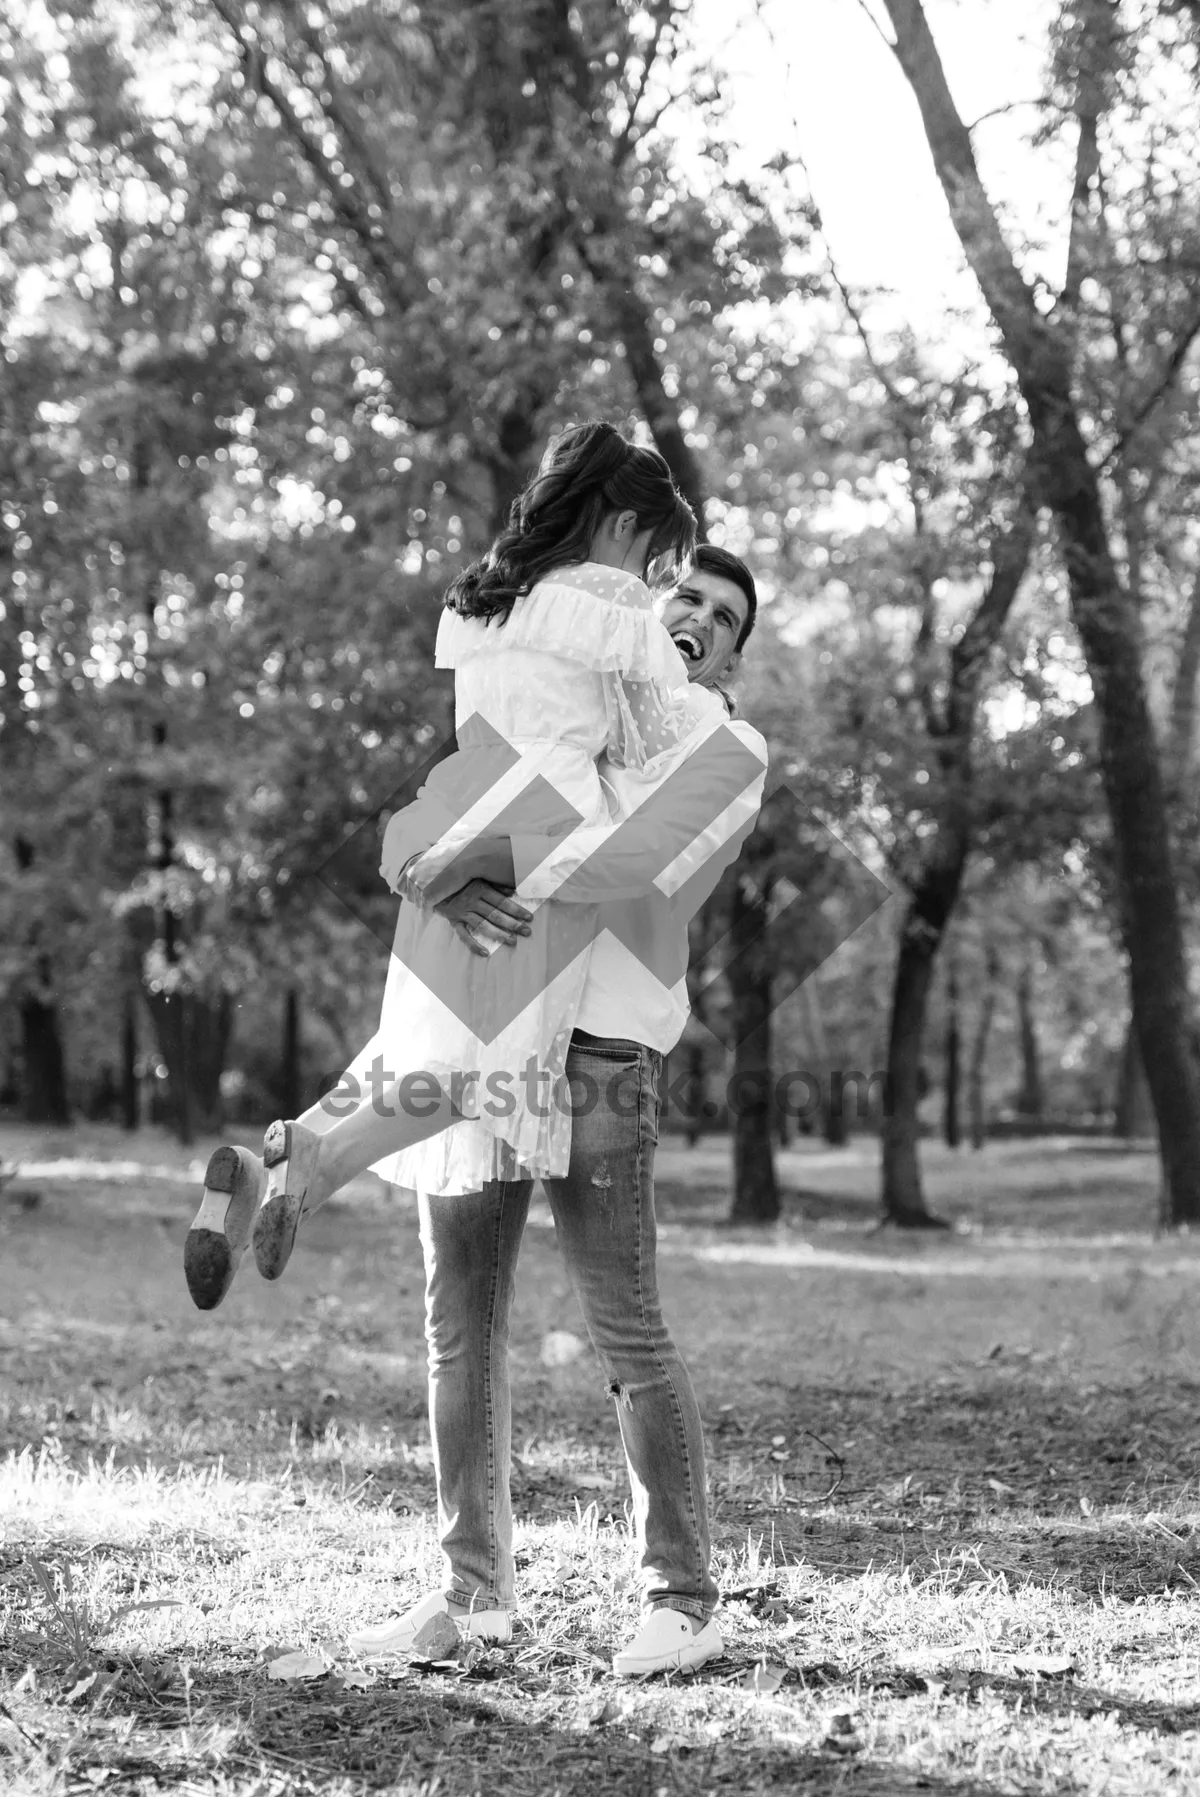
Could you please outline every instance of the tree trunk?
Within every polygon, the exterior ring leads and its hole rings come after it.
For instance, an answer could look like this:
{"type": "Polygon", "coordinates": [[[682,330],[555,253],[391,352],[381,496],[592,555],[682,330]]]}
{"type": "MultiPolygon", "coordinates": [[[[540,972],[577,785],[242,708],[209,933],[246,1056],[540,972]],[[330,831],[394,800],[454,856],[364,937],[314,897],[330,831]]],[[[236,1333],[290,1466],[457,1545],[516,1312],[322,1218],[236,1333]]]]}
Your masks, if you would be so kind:
{"type": "MultiPolygon", "coordinates": [[[[694,1148],[700,1139],[703,1129],[706,1084],[705,1077],[705,1056],[702,1042],[694,1041],[686,1045],[685,1051],[687,1063],[685,1125],[685,1136],[689,1148],[694,1148]]],[[[704,1021],[698,1003],[694,1008],[697,1018],[704,1021]]]]}
{"type": "Polygon", "coordinates": [[[942,791],[934,833],[925,845],[902,934],[895,976],[888,1047],[889,1110],[884,1115],[882,1135],[882,1206],[885,1220],[907,1227],[946,1227],[925,1205],[919,1162],[920,1067],[926,1009],[935,958],[959,894],[971,846],[973,825],[972,742],[979,691],[989,654],[998,640],[1024,576],[1032,546],[1035,520],[1024,492],[1012,528],[993,540],[991,578],[978,606],[951,651],[944,717],[927,719],[940,767],[942,791]]]}
{"type": "Polygon", "coordinates": [[[146,990],[145,997],[154,1027],[157,1044],[167,1070],[170,1115],[177,1139],[182,1146],[192,1146],[195,1136],[190,1087],[184,995],[179,992],[169,993],[146,990]]]}
{"type": "MultiPolygon", "coordinates": [[[[46,952],[38,952],[37,943],[43,927],[36,914],[32,922],[29,947],[33,956],[32,981],[26,984],[19,1001],[23,1071],[22,1110],[26,1121],[66,1126],[71,1121],[67,1090],[65,1064],[51,958],[46,952]]],[[[19,871],[30,872],[35,862],[35,846],[20,833],[14,839],[14,856],[19,871]]]]}
{"type": "Polygon", "coordinates": [[[139,1085],[137,1074],[137,1034],[135,998],[133,992],[127,992],[125,997],[122,1027],[121,1056],[121,1109],[122,1127],[127,1131],[137,1130],[140,1122],[139,1085]]]}
{"type": "Polygon", "coordinates": [[[1044,1099],[1039,1041],[1033,1002],[1033,972],[1027,960],[1021,968],[1016,987],[1021,1065],[1021,1077],[1015,1107],[1019,1115],[1041,1120],[1044,1109],[1044,1099]]]}
{"type": "Polygon", "coordinates": [[[907,1227],[944,1229],[947,1225],[927,1210],[919,1162],[919,1105],[921,1094],[920,1071],[925,1017],[935,955],[949,907],[940,894],[914,893],[905,921],[895,970],[887,1055],[887,1074],[891,1103],[882,1124],[882,1195],[885,1220],[907,1227]],[[938,912],[944,913],[935,928],[930,917],[938,912]]]}
{"type": "Polygon", "coordinates": [[[23,1116],[26,1121],[64,1126],[71,1122],[67,1092],[65,1066],[57,1006],[50,984],[50,965],[48,957],[39,957],[40,990],[25,992],[20,1001],[20,1008],[23,1073],[23,1116]]]}
{"type": "Polygon", "coordinates": [[[214,998],[178,990],[170,993],[147,991],[145,997],[154,1025],[158,1047],[167,1068],[170,1109],[177,1138],[185,1147],[193,1144],[197,1133],[216,1133],[221,1128],[224,1110],[219,1086],[232,1029],[233,1005],[228,993],[214,998]]]}
{"type": "Polygon", "coordinates": [[[960,1041],[959,992],[956,968],[952,960],[948,968],[947,987],[947,1017],[944,1044],[944,1074],[943,1135],[946,1146],[957,1149],[961,1142],[960,1118],[960,1041]]]}
{"type": "Polygon", "coordinates": [[[968,1099],[971,1145],[976,1151],[984,1146],[987,1133],[986,1080],[986,1056],[994,1016],[997,990],[1000,976],[1000,963],[995,948],[989,943],[986,958],[985,982],[975,1036],[972,1044],[968,1082],[968,1099]]]}
{"type": "Polygon", "coordinates": [[[1114,1135],[1126,1139],[1151,1137],[1155,1134],[1153,1109],[1144,1067],[1138,1046],[1135,1028],[1131,1020],[1126,1032],[1121,1055],[1115,1106],[1114,1135]]]}
{"type": "Polygon", "coordinates": [[[220,1085],[232,1032],[233,1002],[230,994],[222,991],[213,995],[194,993],[188,995],[185,1008],[190,1109],[196,1125],[202,1133],[217,1133],[223,1126],[224,1108],[220,1085]]]}
{"type": "Polygon", "coordinates": [[[293,1119],[299,1115],[302,1108],[300,1092],[301,1084],[299,1006],[299,994],[296,986],[289,986],[285,994],[283,1017],[280,1093],[281,1112],[284,1118],[293,1119]]]}
{"type": "Polygon", "coordinates": [[[832,1063],[819,988],[815,979],[810,977],[799,988],[814,1063],[806,1070],[816,1079],[820,1098],[821,1135],[829,1146],[844,1146],[850,1136],[843,1094],[840,1087],[835,1096],[832,1063]]]}
{"type": "Polygon", "coordinates": [[[1200,1221],[1200,1076],[1189,1043],[1190,1006],[1180,909],[1167,823],[1163,778],[1144,686],[1136,615],[1118,577],[1108,537],[1098,477],[1090,461],[1072,395],[1070,341],[1041,310],[1012,256],[978,174],[969,133],[956,110],[920,0],[884,0],[896,34],[896,53],[918,102],[928,140],[959,238],[995,320],[1028,410],[1035,444],[1041,495],[1059,523],[1073,614],[1090,671],[1099,719],[1101,770],[1112,823],[1123,940],[1129,958],[1134,1016],[1159,1130],[1170,1220],[1175,1225],[1200,1221]]]}
{"type": "Polygon", "coordinates": [[[1178,783],[1187,779],[1195,760],[1198,689],[1200,685],[1200,570],[1194,578],[1188,605],[1172,696],[1170,731],[1172,776],[1178,783]]]}
{"type": "Polygon", "coordinates": [[[620,336],[638,402],[659,451],[668,464],[676,485],[695,513],[700,541],[706,537],[706,491],[698,460],[683,431],[678,403],[667,394],[661,367],[654,345],[655,333],[646,304],[638,293],[631,269],[609,273],[603,277],[604,290],[620,336]]]}
{"type": "Polygon", "coordinates": [[[728,967],[733,999],[732,1021],[735,1045],[732,1090],[734,1101],[734,1202],[729,1220],[734,1223],[764,1223],[776,1221],[781,1209],[772,1142],[771,972],[764,946],[768,891],[751,885],[750,879],[735,878],[732,884],[732,956],[728,967]]]}

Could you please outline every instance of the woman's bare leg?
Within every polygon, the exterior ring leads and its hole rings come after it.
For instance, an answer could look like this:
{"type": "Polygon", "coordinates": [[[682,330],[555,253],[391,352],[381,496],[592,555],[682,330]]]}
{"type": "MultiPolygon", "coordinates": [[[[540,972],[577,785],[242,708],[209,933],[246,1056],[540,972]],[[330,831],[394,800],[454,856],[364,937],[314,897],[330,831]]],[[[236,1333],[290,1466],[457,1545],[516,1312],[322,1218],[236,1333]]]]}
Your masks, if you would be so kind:
{"type": "Polygon", "coordinates": [[[440,1090],[436,1098],[428,1096],[428,1088],[424,1083],[419,1095],[402,1103],[395,1087],[359,1099],[349,1115],[334,1116],[321,1101],[295,1121],[319,1137],[309,1181],[305,1210],[310,1211],[327,1201],[337,1190],[386,1157],[440,1133],[462,1117],[449,1096],[440,1090]]]}
{"type": "Polygon", "coordinates": [[[309,1129],[303,1119],[270,1125],[263,1144],[269,1189],[255,1220],[253,1241],[256,1264],[265,1279],[278,1279],[289,1261],[300,1222],[341,1188],[381,1159],[442,1132],[462,1116],[452,1097],[427,1076],[416,1091],[406,1090],[411,1082],[391,1075],[387,1087],[380,1077],[372,1081],[369,1101],[360,1096],[349,1100],[335,1092],[325,1095],[319,1132],[309,1129]],[[335,1115],[349,1103],[349,1115],[335,1115]]]}

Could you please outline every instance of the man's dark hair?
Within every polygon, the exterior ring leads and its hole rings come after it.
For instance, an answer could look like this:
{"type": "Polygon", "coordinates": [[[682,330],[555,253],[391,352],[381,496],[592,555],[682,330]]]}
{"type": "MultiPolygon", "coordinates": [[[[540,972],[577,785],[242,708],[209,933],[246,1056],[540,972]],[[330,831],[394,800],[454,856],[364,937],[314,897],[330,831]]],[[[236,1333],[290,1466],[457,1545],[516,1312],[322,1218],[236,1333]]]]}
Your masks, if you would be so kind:
{"type": "Polygon", "coordinates": [[[747,617],[735,644],[735,651],[740,651],[754,628],[758,605],[755,581],[747,566],[739,557],[717,546],[705,543],[697,545],[690,560],[695,569],[727,580],[738,587],[747,600],[747,617]]]}

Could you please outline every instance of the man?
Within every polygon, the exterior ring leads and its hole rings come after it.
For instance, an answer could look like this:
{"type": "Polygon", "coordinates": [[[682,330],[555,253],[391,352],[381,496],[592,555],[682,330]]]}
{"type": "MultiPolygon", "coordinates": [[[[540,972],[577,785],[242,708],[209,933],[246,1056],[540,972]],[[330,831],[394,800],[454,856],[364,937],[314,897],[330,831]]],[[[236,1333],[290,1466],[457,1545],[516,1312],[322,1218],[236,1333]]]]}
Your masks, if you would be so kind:
{"type": "MultiPolygon", "coordinates": [[[[593,946],[565,1072],[571,1085],[594,1099],[573,1113],[571,1162],[566,1177],[544,1181],[560,1245],[617,1412],[634,1498],[647,1615],[634,1637],[613,1659],[622,1678],[698,1666],[724,1652],[712,1615],[718,1596],[711,1572],[701,1420],[688,1374],[662,1320],[656,1283],[653,1181],[661,1060],[679,1039],[687,1014],[687,922],[753,825],[765,780],[766,744],[747,724],[721,725],[649,801],[618,826],[576,830],[547,858],[516,837],[480,839],[476,876],[436,907],[478,953],[480,925],[513,944],[530,915],[513,895],[616,904],[593,946]]],[[[445,1611],[468,1633],[502,1642],[510,1637],[514,1589],[509,1475],[511,1431],[507,1343],[517,1255],[533,1189],[527,1180],[433,1201],[419,1193],[421,1237],[426,1266],[431,1428],[447,1588],[429,1594],[398,1619],[351,1637],[351,1646],[365,1653],[405,1650],[430,1616],[445,1611]]],[[[756,619],[755,582],[741,560],[722,550],[702,545],[687,576],[661,604],[660,614],[695,682],[713,687],[733,670],[756,619]]],[[[609,769],[604,777],[619,790],[623,770],[609,769]]],[[[415,856],[430,843],[403,839],[415,856]]]]}

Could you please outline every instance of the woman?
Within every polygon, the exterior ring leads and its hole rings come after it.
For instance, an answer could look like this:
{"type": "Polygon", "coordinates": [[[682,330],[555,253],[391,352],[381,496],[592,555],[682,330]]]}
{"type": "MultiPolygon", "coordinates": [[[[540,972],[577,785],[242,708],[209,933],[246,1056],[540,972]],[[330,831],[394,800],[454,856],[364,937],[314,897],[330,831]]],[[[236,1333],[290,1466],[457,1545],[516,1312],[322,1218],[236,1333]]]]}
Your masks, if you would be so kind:
{"type": "Polygon", "coordinates": [[[440,840],[419,859],[419,889],[405,873],[403,816],[385,840],[384,875],[423,903],[401,907],[378,1031],[347,1072],[359,1081],[380,1055],[391,1084],[335,1123],[321,1106],[266,1131],[263,1159],[231,1146],[214,1153],[184,1252],[189,1289],[199,1308],[213,1308],[226,1294],[253,1231],[256,1263],[264,1277],[277,1278],[287,1264],[301,1218],[367,1167],[431,1193],[474,1192],[490,1180],[565,1174],[570,1150],[569,1107],[544,1100],[560,1082],[596,924],[591,907],[534,904],[524,940],[501,954],[479,955],[430,907],[478,873],[496,877],[485,832],[502,815],[505,831],[550,839],[579,825],[611,822],[610,803],[596,766],[601,754],[645,781],[656,781],[726,714],[718,696],[689,685],[679,655],[653,611],[645,579],[654,561],[684,562],[694,543],[696,522],[657,452],[631,444],[607,424],[590,424],[568,431],[553,444],[490,551],[451,586],[438,633],[436,666],[455,668],[458,752],[437,768],[417,802],[439,819],[440,840]]]}

